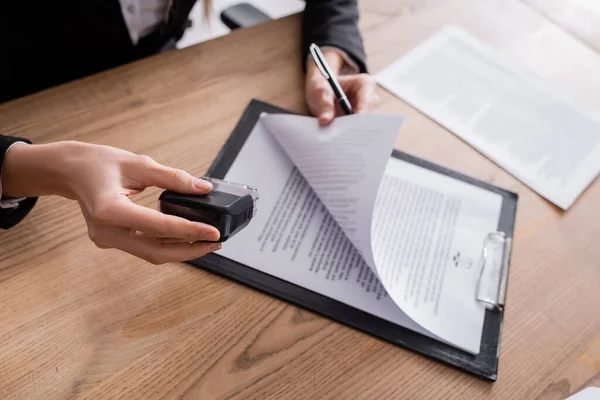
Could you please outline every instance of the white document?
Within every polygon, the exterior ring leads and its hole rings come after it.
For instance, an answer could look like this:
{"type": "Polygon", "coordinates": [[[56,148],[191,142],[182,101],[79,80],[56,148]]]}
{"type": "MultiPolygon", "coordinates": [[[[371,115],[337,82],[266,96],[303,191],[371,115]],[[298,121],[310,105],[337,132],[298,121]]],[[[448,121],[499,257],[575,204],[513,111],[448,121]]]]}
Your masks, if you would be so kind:
{"type": "Polygon", "coordinates": [[[568,209],[600,172],[600,121],[585,110],[566,99],[538,78],[506,61],[495,51],[466,32],[455,27],[446,27],[379,73],[376,78],[381,85],[457,135],[544,197],[564,209],[568,209]]]}
{"type": "Polygon", "coordinates": [[[600,400],[600,388],[593,387],[589,387],[573,395],[567,399],[565,400],[600,400]]]}
{"type": "Polygon", "coordinates": [[[369,265],[373,265],[370,242],[371,233],[370,229],[377,192],[387,163],[402,123],[402,117],[397,116],[373,115],[352,116],[339,119],[326,128],[319,128],[317,120],[309,117],[284,115],[272,115],[261,118],[263,123],[280,144],[339,225],[369,265]]]}
{"type": "Polygon", "coordinates": [[[334,299],[369,313],[426,335],[434,336],[413,321],[390,299],[377,278],[329,212],[283,150],[263,124],[264,118],[257,123],[228,172],[225,179],[235,182],[242,182],[259,188],[258,212],[249,225],[225,243],[219,254],[248,266],[334,299]]]}
{"type": "Polygon", "coordinates": [[[389,156],[402,121],[399,117],[358,115],[339,118],[328,128],[321,129],[314,118],[285,115],[269,115],[260,119],[227,174],[226,179],[250,184],[260,189],[259,212],[250,225],[227,242],[219,254],[252,267],[474,354],[479,353],[485,307],[475,300],[475,288],[479,272],[477,264],[485,235],[497,229],[502,201],[501,196],[389,156]]]}
{"type": "Polygon", "coordinates": [[[480,271],[478,262],[481,254],[485,235],[497,230],[502,204],[502,197],[497,194],[393,158],[388,163],[374,210],[374,221],[371,231],[374,262],[384,288],[403,311],[422,327],[460,348],[475,354],[479,351],[485,315],[485,307],[477,301],[475,295],[480,271]]]}

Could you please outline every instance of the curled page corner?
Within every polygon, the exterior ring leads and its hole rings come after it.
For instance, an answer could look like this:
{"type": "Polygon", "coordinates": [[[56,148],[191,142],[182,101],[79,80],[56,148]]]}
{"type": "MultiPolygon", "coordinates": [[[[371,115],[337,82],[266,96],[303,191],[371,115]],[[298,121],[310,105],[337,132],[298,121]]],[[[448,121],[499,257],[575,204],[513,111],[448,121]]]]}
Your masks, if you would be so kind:
{"type": "Polygon", "coordinates": [[[371,247],[370,228],[372,219],[376,197],[385,168],[403,121],[402,116],[392,115],[376,115],[358,114],[336,119],[328,127],[320,127],[316,118],[292,115],[281,115],[273,114],[262,118],[263,124],[284,150],[315,192],[327,209],[375,274],[379,276],[373,260],[371,247]]]}

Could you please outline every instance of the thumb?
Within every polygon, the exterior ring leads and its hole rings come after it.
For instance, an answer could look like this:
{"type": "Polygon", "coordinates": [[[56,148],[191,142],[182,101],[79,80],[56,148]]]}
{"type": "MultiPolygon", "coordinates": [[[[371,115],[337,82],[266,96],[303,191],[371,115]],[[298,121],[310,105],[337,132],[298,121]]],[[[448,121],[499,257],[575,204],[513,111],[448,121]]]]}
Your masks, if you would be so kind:
{"type": "Polygon", "coordinates": [[[320,108],[320,111],[318,115],[319,125],[324,126],[328,125],[333,121],[335,114],[334,115],[335,108],[333,102],[329,103],[323,103],[320,108]]]}
{"type": "Polygon", "coordinates": [[[321,126],[325,126],[332,122],[335,116],[335,111],[334,94],[332,90],[324,79],[314,80],[312,89],[308,93],[308,103],[312,113],[317,117],[321,126]]]}
{"type": "Polygon", "coordinates": [[[211,183],[205,180],[197,178],[182,170],[165,166],[153,161],[151,167],[146,169],[145,176],[145,181],[148,186],[153,186],[181,193],[190,194],[208,194],[213,188],[211,183]]]}

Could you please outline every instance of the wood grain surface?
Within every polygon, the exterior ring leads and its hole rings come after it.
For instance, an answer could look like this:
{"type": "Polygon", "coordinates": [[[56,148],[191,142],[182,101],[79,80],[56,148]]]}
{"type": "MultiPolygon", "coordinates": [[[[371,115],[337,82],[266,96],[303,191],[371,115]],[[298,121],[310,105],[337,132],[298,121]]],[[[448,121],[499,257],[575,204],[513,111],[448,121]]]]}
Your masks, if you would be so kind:
{"type": "MultiPolygon", "coordinates": [[[[154,266],[114,250],[99,250],[88,240],[84,221],[75,203],[55,197],[43,198],[22,224],[0,235],[0,398],[7,399],[267,399],[562,399],[587,386],[600,384],[600,184],[596,180],[568,212],[560,211],[455,136],[382,89],[382,102],[375,112],[404,114],[407,118],[397,143],[399,149],[519,193],[520,197],[501,348],[498,382],[492,384],[353,330],[237,284],[183,264],[154,266]]],[[[198,175],[204,173],[227,138],[250,99],[254,97],[297,112],[305,112],[299,47],[300,17],[292,15],[180,51],[167,53],[0,106],[0,128],[4,134],[25,136],[39,143],[69,139],[119,146],[198,175]]],[[[517,0],[370,0],[361,2],[361,25],[372,73],[387,65],[448,22],[461,26],[548,81],[585,106],[600,109],[600,57],[541,13],[517,0]]],[[[159,191],[151,189],[136,197],[138,203],[154,208],[159,191]]]]}

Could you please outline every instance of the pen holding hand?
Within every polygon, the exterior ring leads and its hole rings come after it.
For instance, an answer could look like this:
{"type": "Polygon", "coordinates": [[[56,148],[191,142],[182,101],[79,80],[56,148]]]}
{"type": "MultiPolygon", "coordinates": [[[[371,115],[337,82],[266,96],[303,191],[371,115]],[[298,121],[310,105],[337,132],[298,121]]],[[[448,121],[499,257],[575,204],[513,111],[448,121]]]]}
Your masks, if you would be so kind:
{"type": "Polygon", "coordinates": [[[363,113],[374,107],[378,100],[375,80],[369,74],[357,74],[337,76],[344,63],[343,59],[337,51],[328,49],[321,51],[314,44],[311,48],[311,57],[308,61],[306,81],[306,99],[310,112],[319,119],[320,125],[327,125],[332,122],[335,117],[353,113],[363,113]]]}

